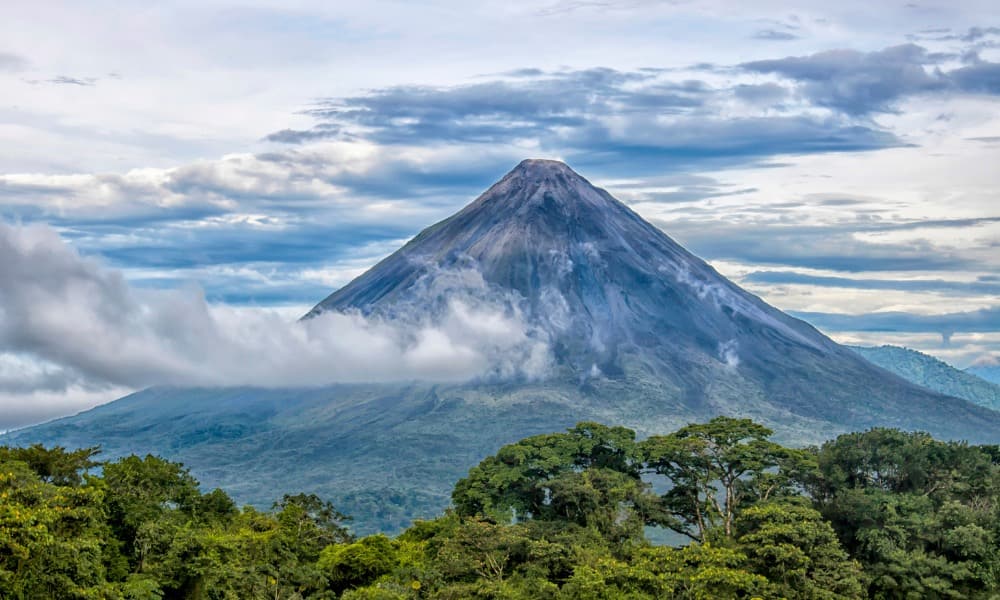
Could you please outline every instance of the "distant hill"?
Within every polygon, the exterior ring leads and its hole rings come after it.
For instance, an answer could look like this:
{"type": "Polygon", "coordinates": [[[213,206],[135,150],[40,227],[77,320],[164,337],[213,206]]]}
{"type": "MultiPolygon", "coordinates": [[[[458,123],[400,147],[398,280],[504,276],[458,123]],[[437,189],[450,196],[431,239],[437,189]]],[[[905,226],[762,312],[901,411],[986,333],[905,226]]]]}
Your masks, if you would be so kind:
{"type": "MultiPolygon", "coordinates": [[[[886,345],[877,347],[850,347],[871,362],[907,380],[932,390],[955,397],[962,398],[979,405],[996,410],[1000,410],[1000,385],[988,380],[972,369],[965,371],[959,370],[936,358],[917,351],[897,346],[886,345]]],[[[1000,375],[1000,369],[994,368],[994,376],[1000,375]]]]}
{"type": "Polygon", "coordinates": [[[1000,384],[1000,365],[982,365],[968,368],[966,372],[996,384],[1000,384]]]}
{"type": "MultiPolygon", "coordinates": [[[[545,343],[551,368],[536,377],[501,376],[462,383],[382,383],[281,390],[157,388],[140,392],[81,414],[0,437],[0,443],[48,443],[71,447],[101,444],[108,454],[153,453],[184,462],[203,483],[228,490],[238,501],[267,506],[282,492],[316,492],[353,516],[357,532],[397,530],[415,516],[432,516],[448,505],[451,485],[477,463],[503,445],[534,434],[561,430],[583,420],[626,425],[647,436],[720,415],[753,418],[775,429],[778,441],[796,444],[821,442],[843,432],[881,426],[928,431],[939,437],[990,443],[1000,442],[1000,413],[911,383],[877,366],[733,283],[616,199],[558,161],[525,160],[464,209],[427,229],[362,275],[318,304],[305,318],[321,318],[323,312],[349,312],[400,323],[454,325],[454,302],[493,305],[531,325],[525,335],[545,343]]],[[[507,356],[497,355],[490,365],[502,365],[507,356]]]]}

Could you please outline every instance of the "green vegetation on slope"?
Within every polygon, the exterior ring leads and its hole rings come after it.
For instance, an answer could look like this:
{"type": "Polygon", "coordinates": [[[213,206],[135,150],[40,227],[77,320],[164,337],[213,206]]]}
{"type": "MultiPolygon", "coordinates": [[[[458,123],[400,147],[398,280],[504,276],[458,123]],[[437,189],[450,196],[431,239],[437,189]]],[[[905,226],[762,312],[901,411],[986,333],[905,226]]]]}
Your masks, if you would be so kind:
{"type": "Polygon", "coordinates": [[[1000,386],[970,372],[961,371],[929,355],[902,347],[885,345],[877,347],[850,347],[856,352],[869,361],[913,383],[943,394],[967,400],[975,404],[995,410],[1000,410],[1000,386]]]}
{"type": "Polygon", "coordinates": [[[241,599],[343,598],[347,599],[472,598],[630,599],[661,598],[993,598],[1000,592],[1000,448],[937,441],[925,434],[886,429],[844,435],[815,449],[790,449],[772,442],[770,430],[749,420],[722,417],[638,442],[633,430],[584,422],[562,433],[537,435],[506,446],[471,469],[453,488],[453,508],[434,520],[417,522],[393,539],[380,534],[355,539],[345,527],[347,518],[315,495],[287,495],[268,512],[238,507],[220,490],[203,493],[184,467],[149,455],[96,463],[94,449],[0,448],[0,598],[241,599]],[[668,528],[691,541],[680,548],[651,545],[643,535],[649,527],[668,528]]]}

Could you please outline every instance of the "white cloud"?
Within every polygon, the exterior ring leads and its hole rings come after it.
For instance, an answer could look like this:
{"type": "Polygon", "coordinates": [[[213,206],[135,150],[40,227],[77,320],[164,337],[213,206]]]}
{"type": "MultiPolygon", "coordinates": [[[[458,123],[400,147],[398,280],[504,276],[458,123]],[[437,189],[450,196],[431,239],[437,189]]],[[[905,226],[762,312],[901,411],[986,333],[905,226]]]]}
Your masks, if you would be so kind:
{"type": "MultiPolygon", "coordinates": [[[[353,314],[328,313],[297,323],[278,311],[208,305],[199,289],[139,290],[131,288],[119,273],[76,253],[48,227],[0,225],[0,350],[8,356],[7,364],[35,364],[36,377],[21,377],[17,392],[29,395],[76,386],[135,388],[158,384],[206,385],[310,386],[341,382],[429,380],[460,381],[475,378],[540,377],[548,367],[548,347],[545,340],[529,328],[514,309],[484,292],[464,297],[453,293],[432,318],[397,313],[392,321],[353,314]],[[63,382],[55,386],[49,382],[61,375],[63,382]],[[38,390],[24,389],[37,380],[38,390]]],[[[475,280],[476,273],[458,274],[465,282],[475,280]]],[[[0,388],[4,380],[4,363],[0,362],[0,388]]]]}
{"type": "Polygon", "coordinates": [[[56,391],[39,390],[20,392],[0,391],[0,432],[30,425],[79,412],[124,396],[135,390],[126,387],[112,386],[95,389],[88,386],[72,386],[64,390],[56,391]]]}

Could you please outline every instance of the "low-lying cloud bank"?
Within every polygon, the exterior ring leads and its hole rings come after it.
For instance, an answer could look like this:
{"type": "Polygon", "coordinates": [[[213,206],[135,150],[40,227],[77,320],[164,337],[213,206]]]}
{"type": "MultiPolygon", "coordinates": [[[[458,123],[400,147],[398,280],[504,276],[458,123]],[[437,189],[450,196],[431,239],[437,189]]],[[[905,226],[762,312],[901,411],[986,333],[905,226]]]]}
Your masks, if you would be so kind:
{"type": "Polygon", "coordinates": [[[149,290],[132,288],[120,273],[78,253],[47,225],[14,226],[0,222],[0,395],[59,391],[82,386],[88,389],[116,387],[137,388],[160,384],[212,386],[250,385],[272,387],[312,386],[343,382],[431,380],[460,381],[478,378],[538,378],[549,367],[549,348],[543,335],[530,327],[512,305],[484,300],[482,295],[450,299],[432,319],[398,314],[392,319],[329,312],[303,321],[292,321],[275,310],[210,306],[199,289],[149,290]],[[6,371],[30,372],[30,376],[6,377],[6,371]]]}

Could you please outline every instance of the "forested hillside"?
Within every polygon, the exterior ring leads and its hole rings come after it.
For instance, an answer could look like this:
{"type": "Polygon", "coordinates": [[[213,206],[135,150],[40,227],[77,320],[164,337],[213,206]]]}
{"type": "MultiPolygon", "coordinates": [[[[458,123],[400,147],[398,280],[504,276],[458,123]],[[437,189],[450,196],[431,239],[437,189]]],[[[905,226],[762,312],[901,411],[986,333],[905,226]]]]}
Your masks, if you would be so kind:
{"type": "Polygon", "coordinates": [[[720,418],[640,441],[630,429],[583,422],[566,432],[535,436],[501,448],[454,485],[453,508],[434,520],[418,521],[397,537],[351,535],[348,518],[315,495],[287,495],[268,512],[238,507],[220,490],[204,492],[182,466],[149,455],[99,463],[95,449],[0,448],[0,597],[13,599],[106,598],[138,599],[465,598],[991,598],[1000,593],[1000,452],[997,447],[937,441],[925,434],[883,429],[844,435],[817,448],[792,449],[770,442],[770,430],[749,420],[720,418]],[[649,527],[670,529],[690,541],[683,547],[653,546],[644,536],[649,527]]]}
{"type": "Polygon", "coordinates": [[[934,357],[911,349],[888,345],[874,347],[849,347],[869,361],[913,383],[943,394],[964,399],[984,407],[996,410],[1000,409],[1000,385],[982,378],[968,371],[962,371],[934,357]]]}

